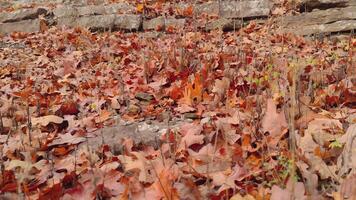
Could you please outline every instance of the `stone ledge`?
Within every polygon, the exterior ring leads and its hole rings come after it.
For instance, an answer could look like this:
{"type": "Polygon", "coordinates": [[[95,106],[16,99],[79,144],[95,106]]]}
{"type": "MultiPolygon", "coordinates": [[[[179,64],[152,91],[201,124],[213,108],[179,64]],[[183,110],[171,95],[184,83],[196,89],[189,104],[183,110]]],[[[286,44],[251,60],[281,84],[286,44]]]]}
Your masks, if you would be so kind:
{"type": "Polygon", "coordinates": [[[9,23],[0,23],[0,34],[7,34],[13,32],[36,32],[40,31],[40,20],[38,19],[35,19],[31,20],[25,20],[17,22],[9,23]]]}
{"type": "Polygon", "coordinates": [[[141,16],[139,15],[118,15],[112,14],[110,15],[96,15],[77,17],[64,17],[57,19],[57,25],[59,26],[78,27],[83,27],[88,28],[91,30],[118,30],[116,29],[129,31],[132,30],[139,30],[141,26],[142,20],[141,16]]]}
{"type": "Polygon", "coordinates": [[[115,3],[117,4],[103,5],[93,5],[76,7],[68,6],[63,6],[53,9],[53,13],[56,18],[69,17],[78,17],[82,16],[99,15],[117,14],[130,13],[134,13],[135,9],[133,6],[126,3],[115,3]]]}
{"type": "Polygon", "coordinates": [[[178,19],[171,17],[166,18],[166,17],[161,16],[159,17],[148,20],[144,20],[143,23],[143,30],[165,30],[166,28],[171,26],[172,27],[176,29],[179,29],[184,28],[185,22],[186,24],[186,19],[178,19]]]}
{"type": "Polygon", "coordinates": [[[320,10],[307,13],[303,13],[299,15],[295,16],[281,17],[276,19],[277,23],[280,27],[279,32],[285,33],[286,32],[291,32],[300,35],[307,35],[321,33],[336,32],[340,32],[351,31],[356,29],[356,6],[352,6],[344,8],[336,8],[325,10],[320,10]]]}
{"type": "Polygon", "coordinates": [[[38,18],[40,15],[44,15],[48,12],[46,8],[32,8],[34,9],[17,10],[19,11],[11,12],[7,13],[9,12],[0,13],[0,22],[5,23],[15,22],[23,20],[34,19],[38,18]]]}

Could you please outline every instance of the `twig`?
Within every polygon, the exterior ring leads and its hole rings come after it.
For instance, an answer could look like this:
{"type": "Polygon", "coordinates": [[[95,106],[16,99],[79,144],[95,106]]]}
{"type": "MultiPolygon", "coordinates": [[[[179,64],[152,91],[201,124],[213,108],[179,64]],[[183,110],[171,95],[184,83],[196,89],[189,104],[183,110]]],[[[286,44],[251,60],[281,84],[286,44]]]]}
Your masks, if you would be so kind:
{"type": "Polygon", "coordinates": [[[28,129],[29,139],[30,146],[32,146],[32,134],[31,136],[32,130],[32,126],[30,112],[29,103],[28,101],[30,100],[27,100],[27,125],[28,129]]]}
{"type": "Polygon", "coordinates": [[[296,94],[296,88],[298,72],[298,66],[293,66],[293,70],[292,83],[290,90],[291,96],[291,103],[290,110],[289,115],[290,113],[289,120],[289,125],[290,129],[289,134],[289,138],[291,157],[291,166],[290,179],[292,184],[291,189],[291,199],[295,199],[295,185],[294,178],[296,174],[296,146],[295,125],[295,116],[297,103],[296,94]]]}

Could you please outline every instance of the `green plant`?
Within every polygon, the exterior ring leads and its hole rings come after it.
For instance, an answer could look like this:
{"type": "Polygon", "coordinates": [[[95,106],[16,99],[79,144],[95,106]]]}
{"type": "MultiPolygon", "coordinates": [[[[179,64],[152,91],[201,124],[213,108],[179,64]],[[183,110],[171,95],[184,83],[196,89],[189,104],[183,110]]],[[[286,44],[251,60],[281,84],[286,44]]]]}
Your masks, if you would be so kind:
{"type": "Polygon", "coordinates": [[[331,149],[338,148],[342,148],[343,144],[342,144],[337,140],[335,140],[329,144],[329,148],[333,148],[331,149]]]}

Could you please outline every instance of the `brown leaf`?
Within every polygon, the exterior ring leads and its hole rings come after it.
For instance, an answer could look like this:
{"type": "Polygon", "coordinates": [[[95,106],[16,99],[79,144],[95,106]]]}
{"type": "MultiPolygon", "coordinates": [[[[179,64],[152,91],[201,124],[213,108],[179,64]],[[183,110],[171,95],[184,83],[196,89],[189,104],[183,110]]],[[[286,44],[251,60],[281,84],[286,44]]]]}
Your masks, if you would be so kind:
{"type": "Polygon", "coordinates": [[[39,125],[44,127],[48,125],[50,123],[61,124],[64,120],[63,118],[55,115],[48,115],[46,116],[34,118],[31,118],[31,122],[33,126],[39,125]]]}
{"type": "Polygon", "coordinates": [[[265,132],[269,132],[268,141],[268,145],[272,147],[276,147],[276,146],[280,140],[287,131],[288,129],[288,125],[285,116],[284,112],[279,112],[277,111],[277,107],[273,99],[268,99],[267,102],[267,107],[266,112],[262,120],[262,130],[265,132]]]}
{"type": "Polygon", "coordinates": [[[78,108],[78,104],[73,101],[66,101],[68,102],[64,102],[56,113],[58,115],[75,115],[79,113],[80,112],[78,108]]]}

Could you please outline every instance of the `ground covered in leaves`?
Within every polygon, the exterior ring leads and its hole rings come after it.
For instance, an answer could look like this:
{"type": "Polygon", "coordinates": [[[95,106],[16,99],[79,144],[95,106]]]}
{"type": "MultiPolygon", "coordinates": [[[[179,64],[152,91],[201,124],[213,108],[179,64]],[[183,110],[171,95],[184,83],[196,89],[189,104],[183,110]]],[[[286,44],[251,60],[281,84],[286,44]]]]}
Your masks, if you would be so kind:
{"type": "Polygon", "coordinates": [[[350,36],[320,41],[313,41],[290,34],[274,34],[269,25],[260,25],[252,22],[237,32],[225,32],[217,31],[205,32],[190,30],[170,30],[166,33],[160,33],[159,37],[143,33],[92,33],[83,29],[62,29],[52,28],[42,33],[30,34],[15,33],[1,38],[0,59],[0,130],[1,164],[0,191],[2,198],[55,199],[258,199],[326,199],[356,198],[354,186],[356,181],[356,95],[355,58],[356,39],[350,36]],[[167,124],[159,136],[148,144],[143,141],[138,145],[130,137],[110,142],[99,134],[106,128],[116,126],[119,122],[134,123],[147,121],[167,124]],[[94,137],[103,137],[98,149],[89,144],[88,139],[94,137]],[[173,119],[182,119],[178,127],[173,119]]]}

